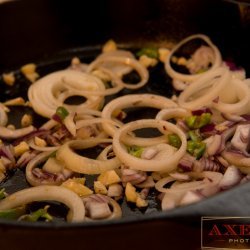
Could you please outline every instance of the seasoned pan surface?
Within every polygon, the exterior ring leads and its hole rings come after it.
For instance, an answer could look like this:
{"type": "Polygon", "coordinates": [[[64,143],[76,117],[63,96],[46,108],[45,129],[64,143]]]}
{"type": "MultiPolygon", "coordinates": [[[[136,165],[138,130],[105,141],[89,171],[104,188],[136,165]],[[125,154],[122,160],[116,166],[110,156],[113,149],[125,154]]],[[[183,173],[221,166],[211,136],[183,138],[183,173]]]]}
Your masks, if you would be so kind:
{"type": "MultiPolygon", "coordinates": [[[[225,215],[232,216],[247,215],[250,211],[249,205],[250,199],[247,194],[250,187],[250,183],[238,187],[195,204],[179,208],[165,212],[160,211],[160,203],[157,198],[158,193],[154,191],[149,194],[149,206],[144,209],[139,209],[127,203],[124,198],[120,203],[123,213],[121,220],[109,221],[104,221],[91,223],[69,224],[64,222],[59,217],[65,216],[67,212],[67,208],[56,204],[51,204],[52,208],[52,213],[56,219],[51,223],[36,223],[32,224],[25,222],[20,222],[1,220],[2,225],[10,225],[44,227],[63,227],[95,226],[119,224],[134,222],[157,220],[167,220],[185,221],[194,223],[196,220],[199,224],[200,216],[211,215],[225,215]],[[241,206],[245,207],[244,211],[241,206]]],[[[95,58],[100,52],[100,47],[88,47],[79,49],[69,50],[60,53],[54,58],[50,58],[44,61],[37,62],[38,67],[37,72],[42,76],[54,71],[66,68],[69,66],[72,57],[77,56],[84,62],[89,62],[95,58]]],[[[166,97],[171,97],[175,92],[172,87],[170,78],[166,75],[163,63],[158,63],[158,65],[150,69],[150,75],[149,82],[143,88],[136,90],[123,90],[117,94],[112,96],[108,96],[105,101],[106,103],[116,97],[132,93],[150,93],[162,95],[166,97]]],[[[27,100],[27,90],[30,85],[17,68],[15,72],[16,78],[16,84],[11,87],[7,87],[1,78],[0,85],[3,92],[1,96],[1,103],[9,99],[21,96],[27,100]]],[[[25,179],[24,169],[18,169],[10,172],[6,179],[0,184],[0,188],[5,188],[7,193],[12,193],[29,186],[25,179]]],[[[21,118],[24,113],[30,113],[33,117],[35,126],[41,125],[45,119],[36,114],[30,108],[26,107],[12,106],[9,118],[9,123],[19,127],[21,118]]],[[[157,110],[145,109],[133,109],[127,110],[128,116],[126,122],[140,118],[153,118],[157,110]]],[[[137,75],[133,73],[126,75],[127,80],[137,82],[137,75]]],[[[30,205],[30,211],[35,210],[43,205],[42,203],[30,205]]],[[[93,177],[89,176],[87,182],[89,186],[93,186],[93,177]]],[[[95,149],[86,153],[90,155],[96,155],[95,149]]],[[[127,48],[134,52],[138,48],[127,48]]],[[[155,136],[150,133],[145,136],[155,136]]]]}

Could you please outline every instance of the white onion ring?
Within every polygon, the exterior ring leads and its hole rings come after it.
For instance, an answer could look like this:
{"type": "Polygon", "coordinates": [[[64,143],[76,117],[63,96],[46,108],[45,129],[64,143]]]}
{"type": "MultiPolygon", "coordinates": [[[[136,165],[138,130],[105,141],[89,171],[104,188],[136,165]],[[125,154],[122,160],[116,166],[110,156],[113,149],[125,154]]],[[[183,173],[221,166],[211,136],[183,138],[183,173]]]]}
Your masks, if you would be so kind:
{"type": "MultiPolygon", "coordinates": [[[[151,94],[135,94],[131,95],[128,95],[120,97],[117,98],[109,102],[104,108],[102,112],[102,117],[106,119],[112,119],[112,115],[115,110],[120,110],[131,107],[148,107],[161,109],[173,107],[177,107],[176,103],[169,99],[164,97],[151,94]]],[[[118,130],[115,126],[111,124],[105,123],[103,126],[104,131],[112,137],[114,136],[114,133],[118,130]]]]}
{"type": "Polygon", "coordinates": [[[99,174],[103,172],[117,168],[120,166],[120,162],[117,157],[107,160],[99,160],[87,158],[76,153],[71,149],[84,149],[88,148],[93,147],[101,143],[109,143],[113,141],[109,139],[103,139],[95,138],[97,139],[92,138],[94,139],[76,140],[70,141],[61,146],[57,152],[56,157],[61,162],[69,169],[73,171],[78,173],[89,174],[99,174]]]}
{"type": "Polygon", "coordinates": [[[22,205],[37,201],[55,201],[60,202],[66,205],[70,209],[69,214],[71,215],[67,217],[67,220],[73,222],[82,222],[85,218],[85,208],[82,201],[80,197],[72,191],[65,188],[61,186],[39,186],[37,187],[33,187],[21,190],[14,193],[10,195],[4,199],[0,201],[0,210],[12,209],[22,205]]]}
{"type": "Polygon", "coordinates": [[[63,106],[70,112],[80,112],[86,108],[98,109],[101,105],[103,101],[103,97],[99,96],[92,96],[86,95],[87,101],[79,105],[67,105],[63,103],[68,97],[73,96],[77,96],[81,95],[81,91],[95,91],[100,90],[104,91],[105,87],[102,81],[98,78],[92,75],[77,71],[71,70],[62,70],[49,74],[42,78],[37,81],[31,85],[28,91],[28,96],[34,110],[39,114],[46,117],[50,118],[56,111],[57,107],[63,106]]]}
{"type": "Polygon", "coordinates": [[[169,172],[175,169],[180,158],[185,154],[186,150],[187,143],[185,134],[176,126],[166,121],[149,119],[145,119],[143,120],[139,120],[129,123],[125,125],[116,132],[113,139],[113,148],[115,155],[119,158],[121,162],[133,169],[145,171],[160,171],[169,172]],[[152,160],[141,159],[133,156],[128,153],[125,147],[122,143],[121,138],[131,131],[138,129],[145,128],[149,128],[147,127],[152,127],[157,128],[161,131],[169,132],[174,133],[178,135],[182,143],[180,148],[172,155],[166,155],[166,157],[160,160],[156,159],[156,160],[152,159],[152,160]]]}
{"type": "Polygon", "coordinates": [[[115,51],[111,51],[105,52],[101,54],[89,65],[88,72],[92,71],[92,67],[97,61],[98,63],[98,69],[100,69],[99,67],[105,68],[111,71],[119,77],[121,78],[122,76],[131,72],[132,70],[132,68],[128,65],[118,64],[114,62],[106,60],[106,59],[110,57],[114,57],[127,59],[135,59],[134,55],[130,52],[125,50],[113,50],[115,51]],[[99,65],[100,60],[102,60],[102,63],[99,65]]]}
{"type": "Polygon", "coordinates": [[[165,69],[169,76],[170,76],[174,79],[176,79],[187,82],[191,82],[212,71],[222,65],[222,60],[220,52],[217,47],[213,44],[209,37],[206,36],[201,34],[197,34],[188,37],[183,40],[174,47],[169,54],[165,63],[165,69]],[[210,69],[209,68],[206,72],[199,74],[195,74],[191,75],[179,73],[174,70],[171,66],[171,59],[174,53],[182,46],[186,43],[195,39],[201,39],[205,41],[213,50],[215,55],[215,60],[213,64],[210,69]]]}
{"type": "Polygon", "coordinates": [[[218,97],[219,97],[220,93],[225,87],[228,82],[230,82],[230,72],[225,68],[221,67],[209,72],[201,77],[196,81],[189,85],[180,95],[178,99],[178,102],[180,106],[192,110],[211,105],[212,101],[218,97]],[[191,96],[195,94],[197,95],[199,91],[206,89],[204,88],[210,87],[209,92],[208,90],[204,92],[204,93],[193,100],[189,100],[191,96]],[[217,78],[215,77],[221,77],[219,78],[215,79],[217,78]]]}
{"type": "Polygon", "coordinates": [[[220,101],[220,98],[217,103],[213,103],[212,106],[216,109],[223,113],[235,114],[240,115],[248,113],[250,109],[249,107],[250,101],[250,93],[247,85],[242,81],[238,79],[234,78],[231,80],[233,85],[234,85],[233,90],[237,97],[238,101],[234,103],[225,103],[220,101]]]}
{"type": "Polygon", "coordinates": [[[35,144],[33,138],[29,143],[28,141],[29,146],[31,146],[29,147],[38,151],[41,151],[44,152],[42,151],[46,152],[44,151],[48,152],[48,150],[51,154],[54,150],[55,151],[61,146],[39,146],[35,144]]]}
{"type": "Polygon", "coordinates": [[[146,68],[136,60],[132,58],[127,58],[111,56],[110,56],[103,58],[99,58],[89,65],[88,72],[90,72],[99,67],[99,66],[106,67],[102,64],[107,63],[112,63],[126,65],[130,66],[132,68],[137,71],[140,76],[141,79],[139,83],[133,84],[126,83],[121,79],[119,80],[118,85],[124,85],[122,86],[128,89],[136,89],[140,88],[146,84],[149,78],[149,74],[146,68]]]}
{"type": "Polygon", "coordinates": [[[26,135],[34,131],[35,131],[35,126],[34,128],[31,124],[30,126],[18,129],[11,129],[1,126],[0,127],[0,138],[5,139],[16,139],[26,135]]]}
{"type": "Polygon", "coordinates": [[[163,120],[168,120],[174,118],[183,118],[191,115],[191,111],[190,113],[187,109],[179,108],[180,107],[176,108],[171,108],[163,109],[157,113],[159,114],[156,115],[156,119],[163,120]]]}

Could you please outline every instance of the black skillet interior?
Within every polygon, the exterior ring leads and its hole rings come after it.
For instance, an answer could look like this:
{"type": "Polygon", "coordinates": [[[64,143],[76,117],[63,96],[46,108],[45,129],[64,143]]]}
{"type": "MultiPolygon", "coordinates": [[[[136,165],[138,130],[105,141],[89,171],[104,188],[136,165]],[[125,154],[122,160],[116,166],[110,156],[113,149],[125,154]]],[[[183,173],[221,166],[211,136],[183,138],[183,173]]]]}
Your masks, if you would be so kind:
{"type": "MultiPolygon", "coordinates": [[[[126,47],[140,47],[150,44],[164,44],[177,41],[192,33],[205,33],[217,44],[224,57],[231,58],[238,64],[250,71],[250,63],[249,59],[250,51],[248,47],[250,40],[248,36],[250,25],[246,6],[243,14],[239,10],[238,5],[227,1],[203,0],[191,0],[187,1],[175,0],[141,0],[135,1],[131,0],[123,1],[108,0],[78,1],[21,0],[0,5],[0,72],[6,72],[17,69],[25,63],[35,62],[40,65],[39,69],[41,74],[68,66],[71,57],[77,55],[89,61],[98,51],[98,44],[102,44],[111,37],[126,47]]],[[[250,198],[248,194],[250,187],[250,183],[239,187],[194,205],[176,209],[166,213],[156,212],[157,204],[153,202],[150,213],[142,216],[140,211],[135,212],[128,208],[124,219],[118,222],[107,222],[99,223],[98,232],[102,232],[105,227],[106,234],[122,227],[120,233],[126,233],[127,229],[140,230],[147,228],[146,236],[151,232],[163,236],[162,230],[168,230],[171,239],[171,229],[178,230],[178,227],[193,230],[190,221],[198,223],[202,215],[216,215],[239,216],[248,215],[250,211],[250,198]],[[183,222],[187,222],[187,228],[183,222]]],[[[47,236],[45,229],[53,235],[51,229],[56,229],[68,236],[73,232],[77,235],[81,234],[86,236],[86,243],[98,247],[98,243],[91,243],[88,237],[96,224],[66,225],[59,222],[48,226],[39,224],[30,225],[11,222],[1,221],[1,230],[6,233],[8,239],[12,239],[10,233],[16,236],[20,235],[24,237],[35,232],[33,228],[39,230],[40,235],[47,236]],[[85,230],[86,226],[91,227],[90,231],[85,230]]],[[[169,97],[172,93],[169,83],[169,79],[164,76],[166,84],[161,81],[156,77],[151,79],[150,85],[140,91],[144,92],[163,93],[169,97]]],[[[26,184],[22,179],[22,173],[18,172],[4,185],[11,190],[26,184]]],[[[19,95],[23,85],[18,85],[10,92],[1,85],[2,92],[1,101],[10,95],[15,96],[19,95]]],[[[177,246],[178,242],[172,238],[171,243],[177,246]]],[[[25,81],[20,80],[20,84],[28,85],[25,81]]],[[[122,236],[117,233],[116,242],[122,236]]],[[[139,234],[137,240],[142,240],[143,236],[139,234]]],[[[31,241],[31,245],[36,243],[35,240],[31,241]]],[[[198,235],[196,230],[193,235],[198,235]]],[[[162,69],[156,69],[162,73],[162,69]]],[[[13,247],[18,245],[12,243],[13,247]]]]}

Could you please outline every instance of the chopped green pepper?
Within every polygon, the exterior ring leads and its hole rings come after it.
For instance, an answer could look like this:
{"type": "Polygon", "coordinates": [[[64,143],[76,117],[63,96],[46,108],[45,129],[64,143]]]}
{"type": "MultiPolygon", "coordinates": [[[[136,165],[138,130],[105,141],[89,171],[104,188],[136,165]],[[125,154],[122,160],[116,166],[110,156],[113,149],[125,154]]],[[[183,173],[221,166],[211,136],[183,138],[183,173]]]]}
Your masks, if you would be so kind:
{"type": "Polygon", "coordinates": [[[203,155],[204,154],[206,149],[206,144],[202,142],[201,142],[199,146],[199,147],[194,150],[193,156],[197,158],[195,159],[200,159],[203,155]]]}
{"type": "Polygon", "coordinates": [[[56,111],[56,114],[62,119],[60,120],[64,120],[69,114],[69,113],[66,108],[65,108],[61,106],[59,106],[56,111]]]}
{"type": "Polygon", "coordinates": [[[180,148],[182,143],[181,144],[181,140],[178,135],[174,134],[168,134],[168,140],[170,145],[176,147],[176,148],[180,148]]]}
{"type": "Polygon", "coordinates": [[[143,48],[137,52],[136,55],[138,57],[143,56],[141,55],[145,55],[151,58],[156,58],[156,60],[159,56],[158,49],[156,48],[143,48]]]}
{"type": "Polygon", "coordinates": [[[22,207],[18,207],[13,209],[4,210],[0,210],[0,218],[9,219],[17,219],[25,213],[25,208],[23,205],[22,207]]]}
{"type": "Polygon", "coordinates": [[[141,155],[144,149],[143,147],[135,146],[131,146],[129,147],[128,148],[128,153],[138,158],[141,158],[141,155]]]}
{"type": "Polygon", "coordinates": [[[211,119],[211,113],[204,113],[199,116],[193,115],[195,116],[190,116],[185,119],[185,121],[187,125],[190,129],[197,129],[201,128],[210,123],[211,119]]]}
{"type": "Polygon", "coordinates": [[[200,135],[198,130],[190,130],[188,133],[189,136],[192,141],[196,142],[197,141],[201,141],[202,140],[201,135],[200,135]]]}
{"type": "Polygon", "coordinates": [[[49,206],[45,206],[44,208],[38,209],[37,211],[30,213],[32,214],[27,214],[20,217],[20,220],[28,221],[33,222],[37,221],[42,218],[46,220],[44,221],[52,221],[53,219],[53,218],[48,212],[48,210],[49,206]]]}
{"type": "Polygon", "coordinates": [[[196,157],[196,159],[202,158],[201,157],[204,153],[206,149],[206,144],[203,142],[199,141],[195,141],[189,140],[187,143],[187,151],[192,155],[196,157]]]}

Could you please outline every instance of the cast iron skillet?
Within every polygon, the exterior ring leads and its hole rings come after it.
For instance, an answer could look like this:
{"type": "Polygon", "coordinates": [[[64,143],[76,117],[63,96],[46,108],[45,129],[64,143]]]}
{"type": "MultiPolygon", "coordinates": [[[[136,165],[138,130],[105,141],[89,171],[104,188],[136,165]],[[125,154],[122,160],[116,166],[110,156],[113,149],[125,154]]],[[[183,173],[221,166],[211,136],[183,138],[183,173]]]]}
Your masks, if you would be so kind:
{"type": "MultiPolygon", "coordinates": [[[[5,4],[0,6],[0,68],[1,72],[18,69],[20,65],[34,61],[40,65],[39,69],[42,73],[66,66],[72,56],[79,55],[83,58],[89,59],[95,55],[100,47],[96,46],[111,38],[115,39],[121,45],[132,48],[156,44],[175,42],[193,33],[205,33],[217,44],[225,57],[231,58],[246,69],[250,69],[248,44],[250,40],[246,33],[250,29],[247,15],[241,17],[237,6],[233,3],[209,0],[205,1],[197,0],[184,1],[178,0],[159,0],[155,1],[139,0],[117,1],[113,0],[99,1],[95,0],[82,2],[74,1],[24,0],[5,4]]],[[[6,221],[0,220],[0,245],[2,249],[22,249],[21,243],[25,243],[25,248],[32,249],[54,248],[58,246],[62,249],[71,247],[75,249],[89,248],[94,249],[106,248],[113,249],[117,248],[121,249],[136,248],[142,247],[147,249],[165,246],[172,249],[200,249],[200,216],[247,216],[250,212],[250,198],[248,194],[250,190],[250,184],[248,183],[193,205],[175,209],[168,212],[159,212],[154,209],[157,205],[153,204],[150,211],[146,214],[125,208],[125,216],[122,220],[74,224],[68,224],[60,222],[49,224],[6,221]]],[[[165,85],[160,85],[154,78],[148,89],[141,90],[156,93],[161,90],[169,97],[172,93],[167,79],[165,85]]],[[[18,172],[9,180],[15,184],[8,188],[15,188],[24,185],[18,172]]],[[[18,85],[16,90],[10,93],[2,88],[1,100],[5,99],[8,94],[18,95],[22,87],[18,85]]]]}

